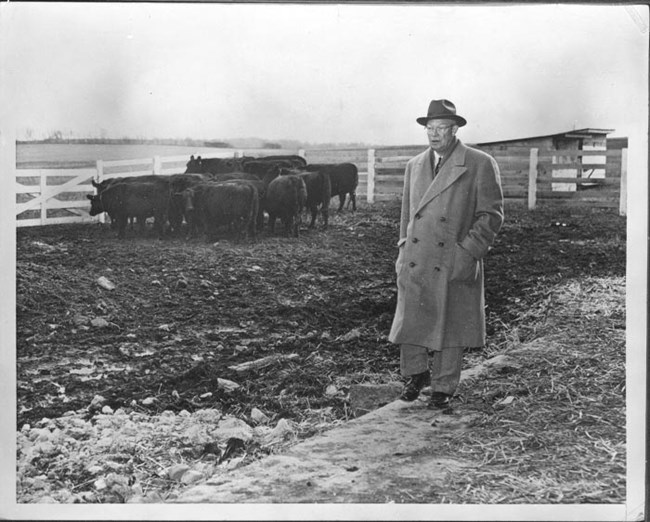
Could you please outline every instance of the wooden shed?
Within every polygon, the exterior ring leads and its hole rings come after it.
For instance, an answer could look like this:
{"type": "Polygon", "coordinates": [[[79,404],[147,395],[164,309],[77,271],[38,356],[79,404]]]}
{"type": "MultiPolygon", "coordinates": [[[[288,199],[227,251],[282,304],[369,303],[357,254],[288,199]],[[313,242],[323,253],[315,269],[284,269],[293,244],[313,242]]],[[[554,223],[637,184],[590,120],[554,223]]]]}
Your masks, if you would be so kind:
{"type": "MultiPolygon", "coordinates": [[[[607,136],[613,129],[584,128],[548,135],[480,143],[474,144],[479,148],[493,155],[497,155],[509,152],[516,153],[526,149],[536,148],[545,151],[551,151],[553,164],[571,164],[567,169],[557,168],[552,169],[552,176],[560,178],[575,177],[594,179],[605,178],[607,169],[607,159],[606,152],[608,148],[607,136]],[[604,156],[590,154],[589,156],[576,158],[575,154],[562,155],[562,151],[604,151],[604,156]],[[577,160],[580,164],[576,167],[577,160]],[[553,154],[556,150],[558,154],[553,154]]],[[[584,182],[578,186],[574,183],[552,183],[552,191],[575,191],[579,188],[586,189],[593,185],[584,182]]],[[[594,186],[599,182],[594,181],[594,186]]]]}

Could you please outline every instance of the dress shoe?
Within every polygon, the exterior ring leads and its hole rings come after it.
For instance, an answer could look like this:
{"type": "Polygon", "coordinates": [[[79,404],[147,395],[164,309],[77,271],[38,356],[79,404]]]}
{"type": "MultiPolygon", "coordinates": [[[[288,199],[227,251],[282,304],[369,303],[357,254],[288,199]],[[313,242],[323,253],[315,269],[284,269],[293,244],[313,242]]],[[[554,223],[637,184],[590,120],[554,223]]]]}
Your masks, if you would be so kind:
{"type": "Polygon", "coordinates": [[[451,400],[452,396],[442,392],[432,392],[431,397],[429,403],[431,407],[438,409],[444,409],[449,408],[451,404],[451,400]]]}
{"type": "Polygon", "coordinates": [[[413,401],[418,398],[421,390],[430,383],[430,374],[429,370],[421,373],[412,375],[407,378],[404,388],[400,396],[400,399],[408,402],[413,401]]]}

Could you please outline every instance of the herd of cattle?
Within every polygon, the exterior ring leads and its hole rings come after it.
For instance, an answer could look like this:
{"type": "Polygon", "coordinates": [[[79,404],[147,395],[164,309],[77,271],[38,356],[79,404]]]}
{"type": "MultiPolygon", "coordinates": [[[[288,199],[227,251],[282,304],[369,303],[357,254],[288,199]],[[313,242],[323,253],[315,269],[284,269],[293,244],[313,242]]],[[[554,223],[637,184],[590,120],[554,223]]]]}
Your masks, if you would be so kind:
{"type": "Polygon", "coordinates": [[[179,236],[185,221],[189,237],[205,234],[208,240],[216,239],[219,228],[227,226],[235,230],[238,238],[247,237],[255,238],[258,231],[263,230],[265,212],[269,217],[269,229],[273,235],[276,219],[280,219],[285,228],[285,234],[298,237],[302,211],[306,209],[311,212],[310,228],[314,228],[319,208],[322,215],[323,226],[327,227],[330,198],[339,196],[339,212],[343,209],[347,195],[352,208],[356,210],[357,167],[351,163],[323,164],[308,164],[302,156],[286,155],[282,156],[201,159],[191,156],[185,173],[172,175],[150,175],[108,179],[98,183],[92,180],[97,194],[87,196],[91,203],[90,216],[106,212],[117,229],[119,238],[124,238],[128,220],[135,219],[143,230],[147,218],[153,217],[155,230],[160,238],[170,232],[179,236]]]}

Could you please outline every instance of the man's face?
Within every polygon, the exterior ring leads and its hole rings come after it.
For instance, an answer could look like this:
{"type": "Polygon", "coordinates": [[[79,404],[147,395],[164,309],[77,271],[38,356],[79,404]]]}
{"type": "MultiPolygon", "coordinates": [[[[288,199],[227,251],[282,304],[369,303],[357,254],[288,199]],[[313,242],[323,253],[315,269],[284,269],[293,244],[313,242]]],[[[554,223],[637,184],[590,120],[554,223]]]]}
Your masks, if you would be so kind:
{"type": "Polygon", "coordinates": [[[440,154],[444,153],[449,147],[453,141],[455,135],[458,128],[454,120],[442,119],[436,119],[432,120],[429,120],[425,128],[429,142],[430,147],[436,152],[440,154]]]}

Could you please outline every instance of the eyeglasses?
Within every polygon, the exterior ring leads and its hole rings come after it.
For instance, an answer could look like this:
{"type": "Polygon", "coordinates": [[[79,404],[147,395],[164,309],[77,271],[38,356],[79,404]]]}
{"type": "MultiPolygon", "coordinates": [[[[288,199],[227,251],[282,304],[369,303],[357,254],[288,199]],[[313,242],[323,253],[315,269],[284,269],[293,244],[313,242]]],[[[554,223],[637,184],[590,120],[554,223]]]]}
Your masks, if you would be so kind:
{"type": "Polygon", "coordinates": [[[425,126],[425,132],[434,134],[435,133],[442,133],[454,126],[453,124],[450,124],[446,125],[442,125],[433,127],[425,126]]]}

